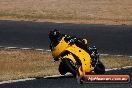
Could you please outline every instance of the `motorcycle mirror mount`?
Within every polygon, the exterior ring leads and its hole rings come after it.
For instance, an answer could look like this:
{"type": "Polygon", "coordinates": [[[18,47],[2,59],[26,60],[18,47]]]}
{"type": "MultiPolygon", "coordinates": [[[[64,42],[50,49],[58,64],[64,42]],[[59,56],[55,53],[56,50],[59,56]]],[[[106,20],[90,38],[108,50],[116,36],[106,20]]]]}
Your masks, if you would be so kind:
{"type": "Polygon", "coordinates": [[[85,43],[83,44],[88,44],[88,40],[86,39],[81,40],[85,43]]]}

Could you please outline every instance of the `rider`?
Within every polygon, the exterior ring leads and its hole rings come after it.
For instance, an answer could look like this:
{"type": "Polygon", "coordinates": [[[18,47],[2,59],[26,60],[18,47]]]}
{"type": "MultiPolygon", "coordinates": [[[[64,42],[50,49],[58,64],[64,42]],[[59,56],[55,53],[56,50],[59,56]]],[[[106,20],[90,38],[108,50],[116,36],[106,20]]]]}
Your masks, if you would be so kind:
{"type": "Polygon", "coordinates": [[[60,31],[59,31],[56,29],[52,30],[54,31],[50,31],[49,36],[50,40],[52,41],[56,38],[60,36],[61,36],[60,31]]]}
{"type": "Polygon", "coordinates": [[[56,29],[52,30],[54,31],[50,31],[49,36],[49,37],[51,41],[56,40],[56,38],[60,37],[61,36],[65,36],[66,39],[71,41],[75,41],[76,40],[81,43],[87,45],[88,42],[87,39],[83,39],[69,36],[70,35],[61,34],[60,31],[59,31],[56,29]]]}

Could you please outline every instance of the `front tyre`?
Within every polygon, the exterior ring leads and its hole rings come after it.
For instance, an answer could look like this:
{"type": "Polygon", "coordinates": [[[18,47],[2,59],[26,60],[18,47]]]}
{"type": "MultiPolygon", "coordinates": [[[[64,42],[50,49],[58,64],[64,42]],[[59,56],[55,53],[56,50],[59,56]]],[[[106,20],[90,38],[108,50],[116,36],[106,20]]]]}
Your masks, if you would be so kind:
{"type": "Polygon", "coordinates": [[[61,75],[65,75],[67,72],[66,65],[62,62],[60,62],[59,69],[58,69],[61,75]]]}
{"type": "Polygon", "coordinates": [[[74,64],[73,61],[69,60],[71,59],[65,58],[61,61],[63,61],[63,64],[64,62],[66,66],[65,70],[66,68],[68,72],[72,73],[75,78],[77,74],[77,70],[76,67],[72,64],[74,64]]]}
{"type": "Polygon", "coordinates": [[[94,67],[94,72],[97,74],[104,74],[105,72],[105,67],[102,62],[99,61],[96,65],[95,69],[94,67]]]}

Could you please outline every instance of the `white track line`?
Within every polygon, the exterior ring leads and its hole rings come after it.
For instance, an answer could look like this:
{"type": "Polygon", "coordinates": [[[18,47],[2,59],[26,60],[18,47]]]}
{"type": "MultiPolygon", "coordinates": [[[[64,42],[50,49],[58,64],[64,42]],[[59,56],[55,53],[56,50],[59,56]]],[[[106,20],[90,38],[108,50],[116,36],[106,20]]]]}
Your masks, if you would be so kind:
{"type": "Polygon", "coordinates": [[[99,54],[103,56],[108,56],[110,54],[99,54]]]}
{"type": "Polygon", "coordinates": [[[132,66],[126,66],[124,67],[118,68],[106,69],[106,71],[118,70],[125,69],[132,68],[132,66]]]}
{"type": "Polygon", "coordinates": [[[4,81],[0,82],[0,84],[10,83],[21,82],[31,80],[35,80],[37,78],[25,78],[27,79],[22,79],[14,80],[4,81]]]}
{"type": "Polygon", "coordinates": [[[40,51],[44,51],[44,49],[36,49],[34,50],[40,51]]]}
{"type": "Polygon", "coordinates": [[[52,50],[47,50],[45,51],[50,52],[52,50]]]}
{"type": "Polygon", "coordinates": [[[18,49],[18,47],[4,47],[7,49],[18,49]]]}
{"type": "Polygon", "coordinates": [[[61,74],[58,75],[46,76],[42,78],[54,78],[59,77],[70,76],[74,76],[70,73],[66,73],[65,75],[61,75],[61,74]]]}
{"type": "Polygon", "coordinates": [[[128,56],[131,58],[132,58],[132,56],[128,56]]]}
{"type": "Polygon", "coordinates": [[[65,23],[63,22],[54,22],[60,24],[65,23]]]}
{"type": "Polygon", "coordinates": [[[0,48],[5,48],[2,46],[0,46],[0,48]]]}
{"type": "Polygon", "coordinates": [[[26,50],[32,50],[32,48],[21,48],[19,49],[26,50]]]}

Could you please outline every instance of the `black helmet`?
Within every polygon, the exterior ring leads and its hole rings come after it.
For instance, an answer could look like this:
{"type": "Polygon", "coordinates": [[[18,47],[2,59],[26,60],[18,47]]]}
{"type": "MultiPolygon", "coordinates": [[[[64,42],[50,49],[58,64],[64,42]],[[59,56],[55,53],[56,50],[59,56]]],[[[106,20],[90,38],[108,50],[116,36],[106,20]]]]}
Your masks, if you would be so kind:
{"type": "Polygon", "coordinates": [[[60,36],[60,31],[57,30],[57,29],[53,29],[55,30],[50,31],[49,36],[50,40],[54,40],[53,39],[60,36]]]}

